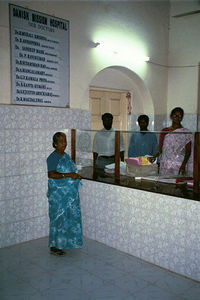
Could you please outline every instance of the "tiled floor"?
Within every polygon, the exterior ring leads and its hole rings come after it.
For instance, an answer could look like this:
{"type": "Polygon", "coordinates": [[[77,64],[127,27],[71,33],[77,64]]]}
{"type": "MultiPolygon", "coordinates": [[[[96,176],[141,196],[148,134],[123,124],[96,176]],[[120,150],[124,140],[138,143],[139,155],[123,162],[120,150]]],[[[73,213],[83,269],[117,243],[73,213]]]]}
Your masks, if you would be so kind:
{"type": "Polygon", "coordinates": [[[41,300],[39,299],[48,300],[105,300],[109,299],[118,300],[163,300],[167,299],[174,300],[182,299],[193,300],[200,300],[200,283],[185,278],[167,271],[109,247],[103,244],[93,241],[89,239],[85,239],[83,248],[70,250],[65,257],[59,257],[49,254],[47,246],[48,238],[42,238],[37,240],[32,241],[1,249],[0,250],[0,299],[3,300],[41,300]]]}

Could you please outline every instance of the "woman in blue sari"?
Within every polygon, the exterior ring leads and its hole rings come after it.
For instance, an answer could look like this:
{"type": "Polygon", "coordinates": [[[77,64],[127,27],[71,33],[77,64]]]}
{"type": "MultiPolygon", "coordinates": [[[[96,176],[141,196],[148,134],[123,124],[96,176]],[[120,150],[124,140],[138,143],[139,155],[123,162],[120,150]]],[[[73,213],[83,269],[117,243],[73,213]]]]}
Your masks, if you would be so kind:
{"type": "Polygon", "coordinates": [[[80,184],[81,176],[77,172],[76,166],[70,157],[65,151],[67,144],[66,135],[61,132],[56,132],[53,137],[53,146],[56,150],[51,153],[47,159],[48,175],[48,190],[47,195],[49,203],[49,212],[50,224],[49,241],[50,253],[61,256],[67,254],[62,250],[66,249],[77,248],[82,248],[82,228],[81,217],[80,202],[78,190],[80,184]]]}

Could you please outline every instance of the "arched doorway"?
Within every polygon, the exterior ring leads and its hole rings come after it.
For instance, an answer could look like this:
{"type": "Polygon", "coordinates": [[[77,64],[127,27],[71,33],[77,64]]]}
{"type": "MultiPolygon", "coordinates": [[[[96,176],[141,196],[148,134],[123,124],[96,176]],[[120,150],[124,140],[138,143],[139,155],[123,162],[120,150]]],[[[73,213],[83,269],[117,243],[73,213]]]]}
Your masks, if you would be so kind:
{"type": "MultiPolygon", "coordinates": [[[[89,87],[91,119],[91,130],[100,130],[102,127],[101,115],[106,112],[112,113],[114,117],[113,122],[113,127],[118,130],[128,131],[133,130],[138,130],[137,123],[137,118],[139,114],[145,114],[149,115],[150,119],[149,129],[152,131],[154,122],[154,110],[151,96],[143,80],[134,72],[127,68],[119,66],[110,66],[98,72],[92,80],[89,87]],[[131,105],[132,109],[130,115],[127,108],[128,104],[127,93],[131,93],[131,105]]],[[[129,133],[124,133],[125,150],[127,148],[129,141],[129,133]]],[[[93,141],[94,132],[91,137],[93,141]]]]}
{"type": "MultiPolygon", "coordinates": [[[[143,80],[135,73],[131,70],[127,68],[120,66],[110,66],[98,72],[92,80],[89,88],[91,92],[95,90],[99,91],[112,92],[124,94],[124,101],[121,102],[125,105],[121,107],[121,112],[125,109],[127,115],[126,122],[126,126],[121,127],[121,129],[126,130],[136,130],[137,126],[135,121],[139,114],[146,114],[150,116],[150,121],[149,128],[153,131],[154,109],[152,99],[150,93],[145,84],[143,80]],[[127,108],[127,100],[125,96],[127,92],[131,92],[131,102],[132,110],[130,115],[128,115],[127,108]]],[[[100,111],[99,117],[103,112],[104,114],[105,107],[98,103],[99,107],[96,106],[94,107],[100,111]]],[[[91,116],[93,115],[92,111],[91,98],[90,96],[90,106],[91,116]]],[[[97,129],[97,125],[93,126],[91,123],[91,129],[97,129]]],[[[100,116],[98,121],[101,122],[100,116]]],[[[107,107],[112,108],[108,105],[107,107]]],[[[124,124],[123,120],[121,123],[124,124]]],[[[97,111],[95,113],[97,116],[97,111]]]]}

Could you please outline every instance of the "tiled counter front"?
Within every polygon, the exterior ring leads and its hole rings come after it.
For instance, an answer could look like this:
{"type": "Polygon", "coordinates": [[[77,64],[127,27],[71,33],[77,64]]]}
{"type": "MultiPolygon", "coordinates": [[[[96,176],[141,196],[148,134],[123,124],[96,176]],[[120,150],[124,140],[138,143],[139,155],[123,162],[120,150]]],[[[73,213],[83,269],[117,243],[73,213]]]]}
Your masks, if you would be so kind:
{"type": "Polygon", "coordinates": [[[68,153],[70,149],[70,131],[64,128],[80,128],[89,129],[90,123],[90,116],[89,112],[81,110],[60,108],[32,107],[24,106],[0,105],[0,247],[3,247],[48,235],[49,220],[48,217],[48,204],[46,195],[47,187],[47,181],[46,158],[53,151],[52,144],[52,137],[55,132],[63,130],[68,134],[68,153]]]}
{"type": "Polygon", "coordinates": [[[83,180],[83,185],[80,191],[84,234],[88,237],[133,255],[147,261],[196,280],[200,281],[200,202],[163,195],[137,190],[101,183],[83,180]]]}

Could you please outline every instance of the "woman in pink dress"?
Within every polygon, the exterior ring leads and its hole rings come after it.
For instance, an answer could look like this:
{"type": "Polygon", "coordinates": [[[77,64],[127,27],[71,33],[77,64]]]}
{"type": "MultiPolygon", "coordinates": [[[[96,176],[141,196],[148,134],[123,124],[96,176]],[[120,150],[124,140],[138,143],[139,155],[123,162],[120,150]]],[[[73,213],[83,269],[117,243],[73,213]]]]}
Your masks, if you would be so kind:
{"type": "Polygon", "coordinates": [[[192,139],[192,135],[189,130],[183,127],[181,123],[182,119],[183,119],[184,113],[183,109],[179,107],[175,107],[171,112],[170,117],[173,124],[169,127],[163,128],[160,136],[159,145],[157,152],[154,157],[150,159],[151,162],[155,161],[155,158],[161,155],[160,162],[160,168],[159,175],[183,175],[192,176],[193,170],[192,139]]]}

